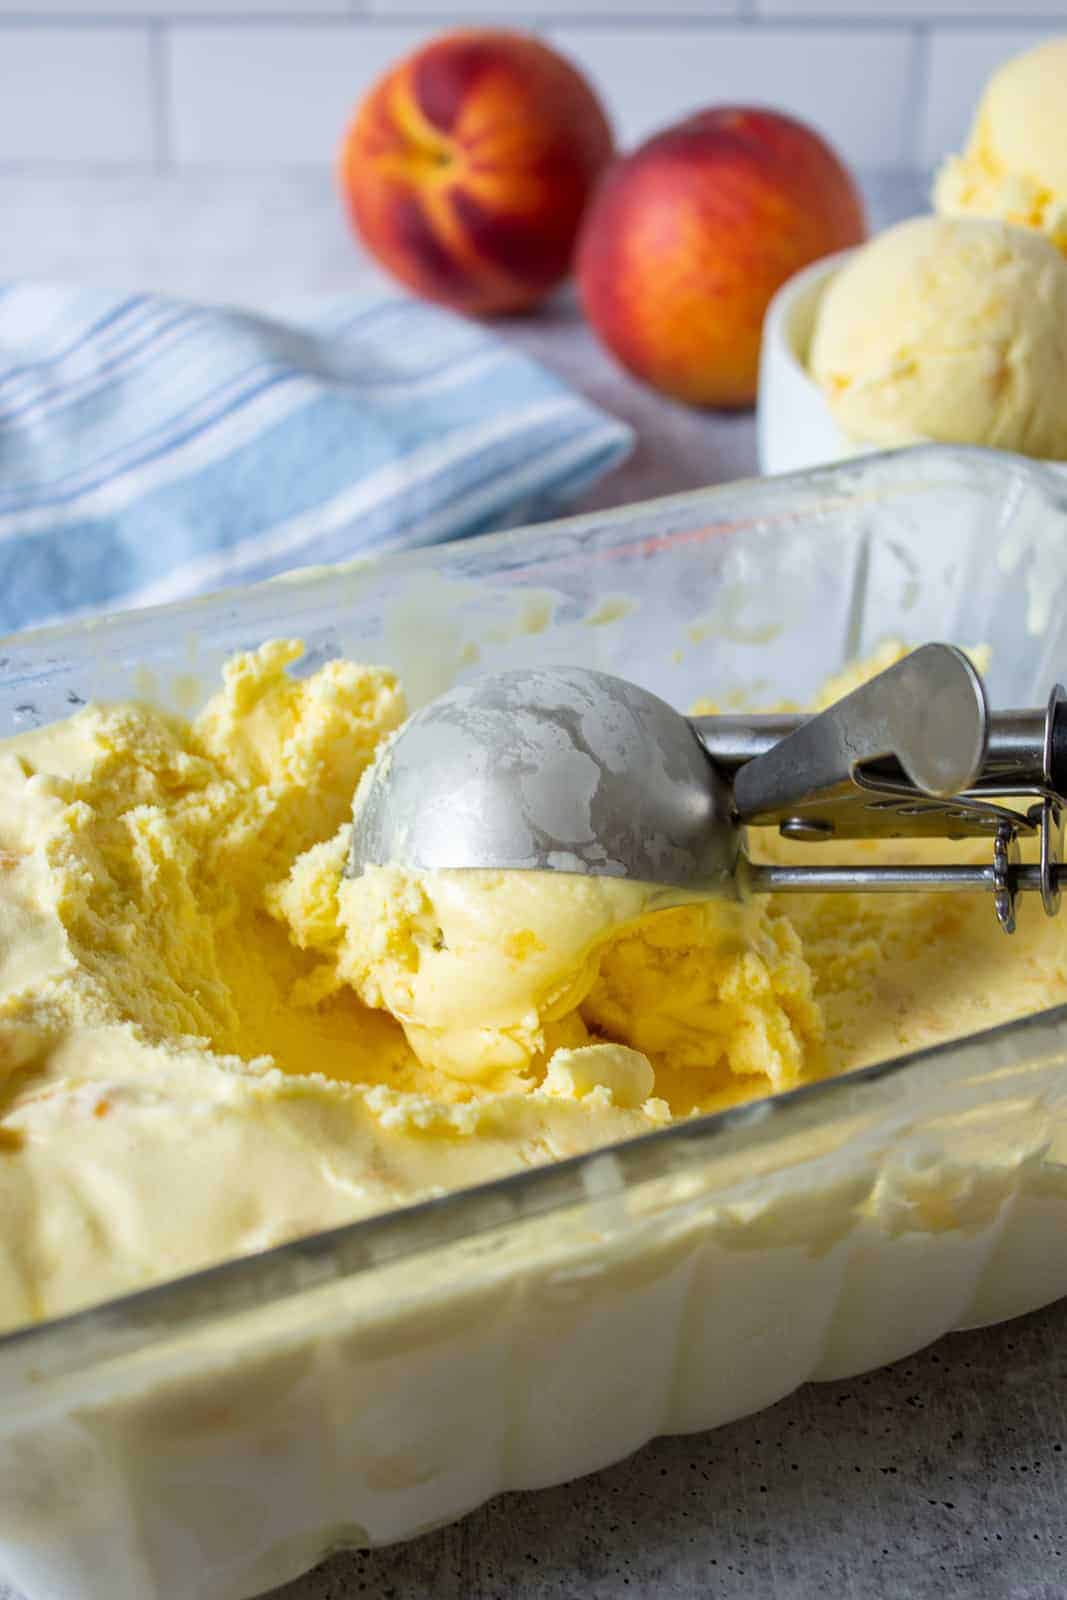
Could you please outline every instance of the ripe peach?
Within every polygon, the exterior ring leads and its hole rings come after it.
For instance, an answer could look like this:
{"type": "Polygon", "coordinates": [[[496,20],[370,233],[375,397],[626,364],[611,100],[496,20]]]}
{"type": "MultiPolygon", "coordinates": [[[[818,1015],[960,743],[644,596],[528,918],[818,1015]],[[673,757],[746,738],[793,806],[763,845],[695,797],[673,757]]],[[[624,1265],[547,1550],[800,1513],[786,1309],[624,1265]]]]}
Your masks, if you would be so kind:
{"type": "Polygon", "coordinates": [[[473,29],[445,34],[396,65],[367,93],[347,131],[340,154],[340,184],[353,221],[368,248],[390,272],[421,295],[473,314],[491,314],[525,309],[547,295],[569,272],[579,223],[592,187],[612,155],[612,131],[595,93],[574,67],[536,39],[507,30],[473,29]]]}
{"type": "Polygon", "coordinates": [[[690,404],[722,408],[747,408],[755,397],[762,318],[772,295],[789,276],[819,257],[862,242],[866,234],[863,204],[848,171],[823,139],[799,121],[766,110],[724,106],[703,111],[653,137],[608,173],[583,221],[577,259],[579,289],[588,320],[623,365],[650,384],[690,404]]]}

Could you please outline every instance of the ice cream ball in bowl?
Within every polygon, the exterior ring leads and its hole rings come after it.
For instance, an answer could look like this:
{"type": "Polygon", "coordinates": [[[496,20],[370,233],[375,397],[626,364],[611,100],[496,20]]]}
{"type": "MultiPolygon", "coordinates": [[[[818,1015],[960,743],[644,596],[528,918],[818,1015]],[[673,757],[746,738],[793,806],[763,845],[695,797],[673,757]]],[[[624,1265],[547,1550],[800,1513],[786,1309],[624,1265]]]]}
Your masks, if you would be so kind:
{"type": "Polygon", "coordinates": [[[1067,255],[1067,38],[1058,36],[1004,62],[991,77],[981,97],[967,142],[961,154],[948,157],[939,168],[934,187],[934,207],[942,215],[990,217],[1040,231],[1067,255]]]}
{"type": "Polygon", "coordinates": [[[1067,261],[1043,233],[990,219],[920,216],[896,225],[857,250],[790,280],[770,307],[764,330],[759,417],[762,470],[783,471],[864,452],[932,441],[995,448],[1053,462],[1067,463],[1067,261]]]}

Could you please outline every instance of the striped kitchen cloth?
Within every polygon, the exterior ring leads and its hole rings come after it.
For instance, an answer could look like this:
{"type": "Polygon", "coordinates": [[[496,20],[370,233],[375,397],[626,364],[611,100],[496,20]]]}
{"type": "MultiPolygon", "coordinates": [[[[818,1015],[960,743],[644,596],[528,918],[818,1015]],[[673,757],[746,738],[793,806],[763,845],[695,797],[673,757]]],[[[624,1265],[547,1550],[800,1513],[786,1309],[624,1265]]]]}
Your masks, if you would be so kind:
{"type": "Polygon", "coordinates": [[[481,326],[390,292],[321,301],[278,319],[149,296],[33,284],[0,285],[0,633],[66,615],[161,602],[308,564],[336,561],[389,545],[422,546],[550,514],[626,454],[631,432],[481,326]]]}

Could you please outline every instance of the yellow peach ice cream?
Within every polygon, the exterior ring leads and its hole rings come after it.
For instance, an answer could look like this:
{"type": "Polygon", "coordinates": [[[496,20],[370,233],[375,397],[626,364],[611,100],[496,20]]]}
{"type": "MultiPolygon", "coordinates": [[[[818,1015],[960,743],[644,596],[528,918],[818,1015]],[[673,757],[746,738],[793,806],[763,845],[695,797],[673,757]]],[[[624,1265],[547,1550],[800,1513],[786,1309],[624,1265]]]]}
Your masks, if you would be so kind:
{"type": "Polygon", "coordinates": [[[1067,254],[1067,36],[1049,41],[1005,62],[993,75],[982,96],[965,150],[945,162],[936,177],[934,196],[936,210],[946,216],[968,216],[992,218],[1041,231],[1067,254]]]}
{"type": "Polygon", "coordinates": [[[918,217],[891,228],[863,247],[834,275],[820,303],[808,364],[840,429],[852,438],[875,446],[896,446],[920,440],[982,445],[1055,460],[1067,459],[1067,261],[1041,234],[989,219],[918,217]]]}
{"type": "MultiPolygon", "coordinates": [[[[343,878],[353,791],[376,749],[405,716],[401,688],[387,671],[336,661],[303,678],[289,673],[301,647],[282,641],[231,662],[220,691],[191,723],[141,703],[86,707],[64,722],[0,742],[0,1328],[10,1328],[310,1232],[630,1137],[694,1113],[769,1094],[1039,1009],[1067,997],[1063,930],[1026,904],[1015,939],[1005,941],[983,896],[814,897],[666,907],[644,886],[550,874],[375,870],[354,881],[343,878]]],[[[847,846],[858,859],[984,858],[986,845],[847,846]]]]}

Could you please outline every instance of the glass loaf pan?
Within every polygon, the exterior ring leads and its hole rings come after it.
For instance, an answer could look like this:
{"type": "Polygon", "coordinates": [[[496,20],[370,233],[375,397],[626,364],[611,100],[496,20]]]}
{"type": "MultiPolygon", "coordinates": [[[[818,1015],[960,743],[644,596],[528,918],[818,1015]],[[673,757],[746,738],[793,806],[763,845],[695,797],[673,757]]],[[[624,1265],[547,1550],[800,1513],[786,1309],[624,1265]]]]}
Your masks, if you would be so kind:
{"type": "MultiPolygon", "coordinates": [[[[613,1462],[657,1433],[705,1429],[768,1405],[808,1379],[841,1378],[895,1359],[958,1327],[1009,1318],[1067,1293],[1067,1007],[986,1034],[274,1249],[0,1339],[0,1574],[34,1600],[239,1600],[289,1580],[336,1546],[396,1541],[461,1515],[500,1490],[552,1484],[613,1462]]],[[[828,674],[888,636],[990,644],[993,704],[1039,704],[1067,666],[1067,489],[1046,469],[990,452],[930,447],[698,494],[237,590],[185,605],[37,632],[0,643],[0,734],[66,715],[82,699],[144,694],[187,711],[211,689],[224,657],[276,635],[304,637],[310,666],[338,651],[397,667],[417,703],[473,669],[549,661],[583,662],[627,674],[682,706],[710,691],[720,701],[809,697],[828,674]]]]}

